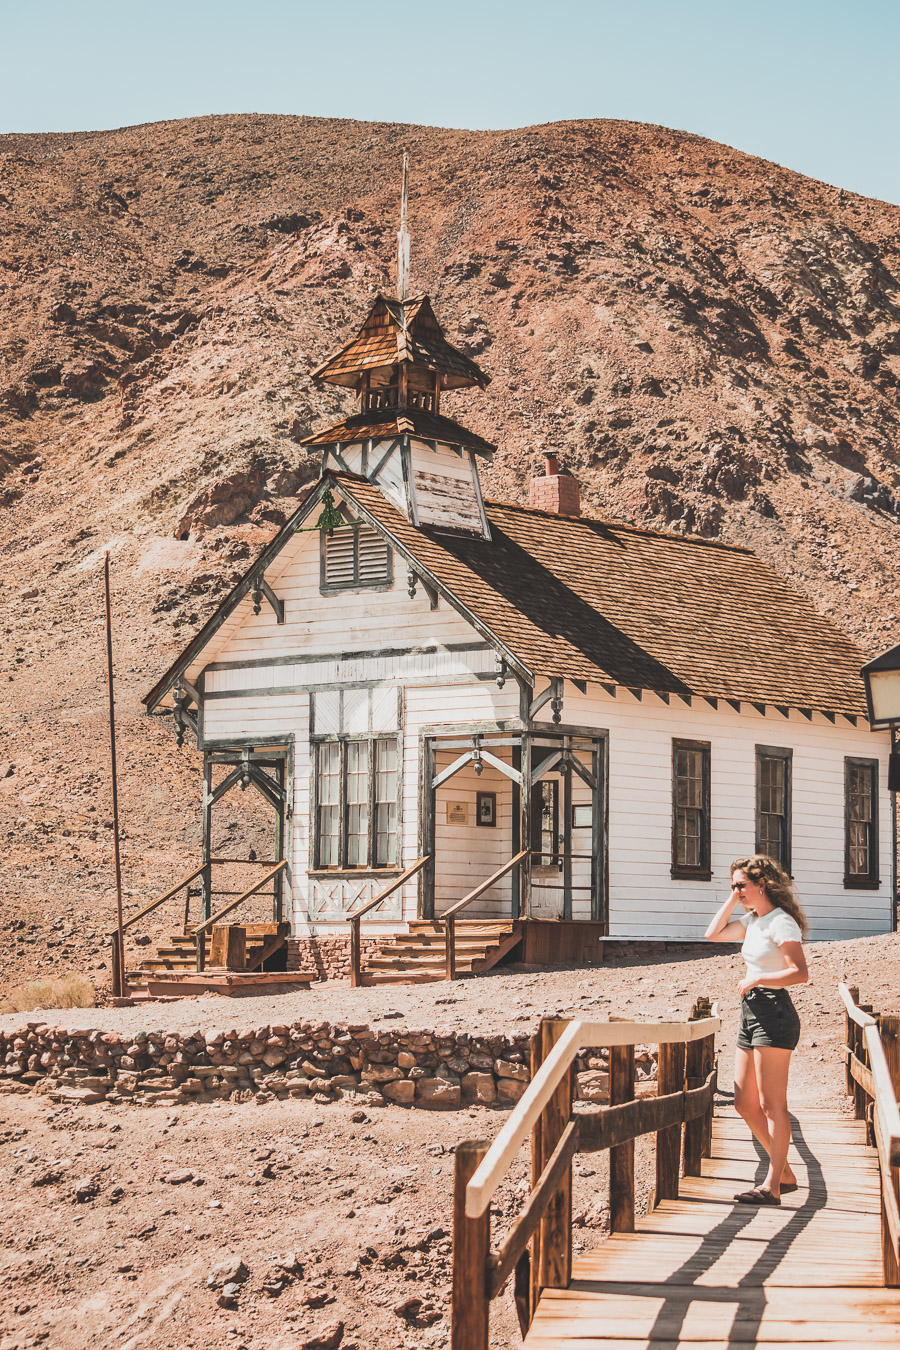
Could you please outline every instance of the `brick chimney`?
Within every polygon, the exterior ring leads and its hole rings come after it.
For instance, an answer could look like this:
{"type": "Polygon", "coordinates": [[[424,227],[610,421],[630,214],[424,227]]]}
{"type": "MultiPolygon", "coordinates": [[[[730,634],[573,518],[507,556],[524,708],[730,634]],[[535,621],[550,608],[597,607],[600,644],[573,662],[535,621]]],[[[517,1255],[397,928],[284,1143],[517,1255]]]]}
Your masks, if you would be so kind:
{"type": "Polygon", "coordinates": [[[545,512],[567,516],[581,516],[579,483],[572,474],[565,470],[560,471],[557,456],[548,453],[545,457],[545,475],[533,477],[530,481],[530,498],[529,503],[531,507],[545,512]]]}

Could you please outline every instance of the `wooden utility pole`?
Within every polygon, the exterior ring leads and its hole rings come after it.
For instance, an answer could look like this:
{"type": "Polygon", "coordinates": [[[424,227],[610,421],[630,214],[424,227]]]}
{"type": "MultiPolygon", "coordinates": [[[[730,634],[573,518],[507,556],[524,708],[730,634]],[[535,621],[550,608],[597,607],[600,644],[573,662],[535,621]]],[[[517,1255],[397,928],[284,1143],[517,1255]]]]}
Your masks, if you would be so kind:
{"type": "Polygon", "coordinates": [[[124,997],[126,993],[122,894],[119,834],[114,696],[111,615],[109,551],[105,551],[104,559],[107,671],[113,823],[114,862],[115,870],[117,919],[117,936],[112,975],[114,997],[124,997]]]}

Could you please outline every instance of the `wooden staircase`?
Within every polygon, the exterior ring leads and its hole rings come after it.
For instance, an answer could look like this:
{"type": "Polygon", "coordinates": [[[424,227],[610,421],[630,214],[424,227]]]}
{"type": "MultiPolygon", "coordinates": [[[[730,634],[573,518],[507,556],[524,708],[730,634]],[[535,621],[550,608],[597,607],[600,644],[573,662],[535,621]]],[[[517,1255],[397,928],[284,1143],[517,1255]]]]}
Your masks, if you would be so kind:
{"type": "MultiPolygon", "coordinates": [[[[192,925],[183,932],[169,935],[158,944],[153,954],[141,960],[136,968],[126,972],[129,990],[139,992],[146,989],[147,979],[162,975],[196,973],[196,942],[192,925]]],[[[262,970],[265,962],[284,946],[290,929],[289,923],[273,923],[243,924],[246,932],[246,960],[243,970],[248,971],[262,970]]],[[[210,970],[212,935],[208,932],[204,938],[204,966],[210,970]]]]}
{"type": "MultiPolygon", "coordinates": [[[[360,984],[367,985],[427,983],[446,979],[446,949],[444,925],[439,921],[411,921],[408,933],[399,934],[379,945],[376,955],[365,959],[360,984]]],[[[521,928],[513,920],[495,921],[474,919],[456,922],[456,976],[472,976],[486,972],[504,958],[521,940],[521,928]]]]}

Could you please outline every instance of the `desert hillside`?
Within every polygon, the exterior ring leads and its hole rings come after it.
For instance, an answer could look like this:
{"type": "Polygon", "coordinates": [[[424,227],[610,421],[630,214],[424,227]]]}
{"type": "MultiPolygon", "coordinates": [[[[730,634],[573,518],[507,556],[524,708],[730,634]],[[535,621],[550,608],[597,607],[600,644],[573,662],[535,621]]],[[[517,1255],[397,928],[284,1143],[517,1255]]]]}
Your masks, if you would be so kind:
{"type": "MultiPolygon", "coordinates": [[[[353,399],[312,389],[308,373],[353,330],[374,291],[392,283],[401,151],[410,152],[413,290],[428,289],[447,332],[493,376],[489,390],[450,397],[445,410],[500,446],[486,484],[490,495],[520,501],[546,449],[580,476],[586,511],[751,545],[870,651],[899,640],[900,467],[897,396],[900,371],[900,208],[843,192],[696,136],[625,122],[580,122],[488,133],[302,118],[231,116],[143,126],[114,132],[0,137],[0,613],[5,661],[0,710],[0,833],[4,854],[2,979],[16,979],[40,965],[47,933],[63,963],[96,970],[105,958],[111,888],[101,558],[108,547],[113,565],[126,889],[133,904],[185,869],[198,852],[197,752],[176,750],[168,728],[144,716],[138,700],[291,508],[291,499],[318,471],[297,442],[318,422],[352,408],[353,399]]],[[[262,824],[235,819],[233,836],[249,843],[262,824]]]]}

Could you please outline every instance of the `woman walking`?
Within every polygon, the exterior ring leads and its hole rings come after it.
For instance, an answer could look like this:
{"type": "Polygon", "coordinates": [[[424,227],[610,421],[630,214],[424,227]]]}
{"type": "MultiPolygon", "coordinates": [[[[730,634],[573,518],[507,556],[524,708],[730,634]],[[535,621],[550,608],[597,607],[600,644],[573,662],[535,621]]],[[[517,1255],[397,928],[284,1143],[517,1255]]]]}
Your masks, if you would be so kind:
{"type": "Polygon", "coordinates": [[[799,1041],[800,1021],[787,988],[808,982],[808,971],[802,944],[808,924],[795,895],[790,878],[773,859],[759,854],[733,862],[731,870],[731,893],[710,924],[704,937],[713,942],[742,942],[742,953],[748,970],[739,987],[741,1010],[734,1072],[735,1108],[769,1155],[769,1169],[761,1185],[734,1196],[738,1202],[759,1205],[780,1205],[782,1193],[797,1190],[798,1182],[787,1160],[792,1133],[786,1098],[791,1054],[799,1041]],[[733,911],[741,903],[744,913],[733,919],[733,911]]]}

